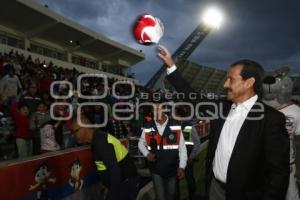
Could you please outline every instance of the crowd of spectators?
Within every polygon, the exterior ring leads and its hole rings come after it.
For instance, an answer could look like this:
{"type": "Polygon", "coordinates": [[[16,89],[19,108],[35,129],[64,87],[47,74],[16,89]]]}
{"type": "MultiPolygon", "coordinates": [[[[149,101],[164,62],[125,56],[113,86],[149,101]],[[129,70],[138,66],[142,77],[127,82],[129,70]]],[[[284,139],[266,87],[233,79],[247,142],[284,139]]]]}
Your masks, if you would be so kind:
{"type": "MultiPolygon", "coordinates": [[[[55,66],[52,62],[48,63],[42,62],[38,59],[33,60],[30,56],[26,57],[18,52],[11,51],[0,53],[0,151],[0,160],[5,160],[20,157],[26,157],[52,151],[55,151],[72,147],[77,145],[70,131],[71,120],[59,119],[69,116],[71,111],[75,112],[81,102],[99,102],[103,103],[107,106],[108,118],[108,123],[102,128],[119,138],[139,135],[146,112],[141,109],[140,118],[124,121],[118,120],[112,117],[111,110],[114,104],[121,101],[128,101],[132,103],[138,101],[139,92],[145,89],[139,86],[135,86],[135,94],[131,99],[123,100],[112,95],[112,85],[116,80],[112,79],[108,79],[108,85],[104,84],[103,78],[91,77],[82,78],[80,85],[81,94],[97,96],[102,94],[105,88],[109,92],[104,98],[98,99],[84,99],[79,97],[78,93],[77,82],[79,75],[83,74],[74,69],[70,70],[55,66]],[[72,97],[66,99],[60,98],[54,98],[50,93],[51,85],[55,81],[67,81],[72,84],[73,90],[69,88],[68,84],[55,84],[53,87],[54,94],[62,96],[72,92],[72,97]],[[51,117],[50,106],[54,103],[67,103],[72,106],[72,109],[63,104],[56,105],[53,109],[52,113],[56,118],[51,117]]],[[[82,111],[90,118],[93,123],[100,124],[104,121],[103,106],[99,105],[81,107],[82,111]]],[[[119,84],[115,89],[115,93],[120,96],[130,94],[132,89],[126,84],[119,84]]]]}
{"type": "Polygon", "coordinates": [[[104,124],[103,129],[116,137],[121,139],[135,136],[139,137],[144,123],[152,118],[153,114],[152,105],[139,106],[144,102],[159,96],[165,96],[162,92],[151,91],[141,86],[135,85],[118,83],[114,85],[118,80],[109,78],[105,82],[103,77],[91,76],[79,72],[75,69],[68,69],[56,66],[52,63],[46,63],[37,59],[33,60],[30,56],[26,57],[18,52],[11,51],[0,53],[0,161],[29,156],[60,150],[77,146],[70,129],[71,125],[71,119],[67,116],[72,116],[77,113],[78,109],[88,117],[93,124],[104,124]],[[138,108],[134,113],[132,118],[127,117],[131,115],[127,112],[118,112],[116,116],[129,119],[125,120],[120,120],[112,114],[114,107],[120,110],[130,110],[138,108]],[[81,106],[87,102],[91,103],[92,105],[81,106]],[[132,96],[129,98],[120,98],[124,96],[132,96]],[[101,94],[104,98],[98,98],[101,94]],[[51,94],[51,84],[52,88],[53,94],[51,94]],[[131,106],[125,104],[129,102],[131,106]],[[126,103],[122,105],[118,104],[126,103]]]}

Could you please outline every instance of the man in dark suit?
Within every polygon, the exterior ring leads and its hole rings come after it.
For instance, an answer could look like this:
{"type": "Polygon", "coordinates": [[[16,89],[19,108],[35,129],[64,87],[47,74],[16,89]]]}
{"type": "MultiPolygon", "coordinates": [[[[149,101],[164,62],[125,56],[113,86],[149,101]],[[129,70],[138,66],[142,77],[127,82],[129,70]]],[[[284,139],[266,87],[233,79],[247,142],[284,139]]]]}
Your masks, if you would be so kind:
{"type": "MultiPolygon", "coordinates": [[[[289,178],[289,142],[287,133],[285,127],[285,119],[284,115],[261,102],[259,98],[260,91],[263,74],[263,68],[256,62],[249,60],[240,60],[230,65],[224,87],[227,91],[227,100],[221,102],[213,101],[220,112],[218,116],[211,120],[211,127],[206,164],[207,187],[209,185],[209,194],[210,200],[284,200],[286,194],[289,178]]],[[[159,51],[158,55],[164,62],[167,66],[167,79],[175,88],[179,92],[192,92],[186,81],[181,76],[176,67],[171,55],[165,47],[159,46],[159,51]]],[[[200,106],[199,111],[207,116],[210,111],[216,111],[210,106],[200,106]]],[[[204,102],[208,99],[199,98],[194,103],[204,102]]]]}

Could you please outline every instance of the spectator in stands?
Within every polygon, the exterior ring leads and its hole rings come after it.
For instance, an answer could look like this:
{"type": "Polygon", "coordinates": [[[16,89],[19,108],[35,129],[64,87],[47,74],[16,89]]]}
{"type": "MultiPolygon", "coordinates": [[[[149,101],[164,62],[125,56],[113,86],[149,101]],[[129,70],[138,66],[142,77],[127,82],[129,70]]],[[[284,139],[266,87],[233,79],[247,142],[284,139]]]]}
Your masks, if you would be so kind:
{"type": "Polygon", "coordinates": [[[4,103],[6,99],[6,96],[5,95],[0,93],[0,112],[2,112],[3,114],[4,110],[4,103]]]}
{"type": "Polygon", "coordinates": [[[82,111],[85,116],[89,119],[89,121],[93,122],[94,112],[93,107],[95,106],[84,106],[83,108],[82,106],[82,111]]]}
{"type": "Polygon", "coordinates": [[[27,104],[29,108],[30,115],[36,112],[38,102],[42,101],[41,100],[40,96],[39,96],[37,91],[37,87],[36,83],[32,82],[31,82],[27,91],[26,90],[26,94],[20,98],[20,102],[23,103],[27,104]]]}
{"type": "MultiPolygon", "coordinates": [[[[13,75],[19,78],[17,88],[13,90],[6,90],[9,92],[16,91],[14,97],[8,101],[7,95],[0,92],[3,96],[0,100],[0,108],[1,106],[1,102],[6,103],[9,105],[17,97],[19,99],[19,105],[26,104],[29,109],[29,114],[31,133],[33,137],[34,152],[35,154],[40,151],[38,139],[39,141],[40,130],[43,126],[46,119],[43,119],[43,111],[41,111],[39,102],[42,101],[47,107],[46,115],[48,119],[48,110],[53,100],[50,95],[49,90],[51,82],[55,80],[65,80],[69,81],[73,84],[73,88],[76,88],[77,78],[80,73],[74,69],[70,70],[55,66],[51,63],[46,67],[42,67],[45,61],[28,56],[27,58],[15,51],[11,51],[8,53],[4,53],[0,55],[0,69],[2,66],[0,77],[3,78],[15,68],[15,70],[20,76],[13,75]],[[53,76],[55,74],[55,79],[53,76]]],[[[56,143],[58,143],[60,148],[69,147],[70,128],[65,121],[61,121],[54,129],[56,143]]],[[[87,95],[98,95],[103,93],[104,89],[103,81],[100,81],[96,79],[85,79],[83,83],[82,91],[87,95]],[[91,89],[93,85],[94,90],[91,89]]],[[[94,123],[98,123],[103,122],[103,110],[99,106],[94,109],[90,109],[88,106],[83,108],[94,123]]],[[[117,102],[117,98],[111,97],[112,101],[111,102],[106,99],[101,100],[101,102],[106,103],[108,110],[108,119],[111,119],[112,112],[111,107],[113,102],[117,102]]],[[[117,91],[120,96],[127,95],[131,91],[128,91],[126,86],[119,85],[117,91]]],[[[120,134],[112,128],[112,132],[120,137],[124,137],[128,134],[126,128],[122,122],[121,129],[123,129],[120,134]]],[[[86,100],[76,97],[69,99],[75,110],[79,102],[83,102],[86,100]]],[[[58,83],[57,90],[61,89],[62,93],[68,90],[68,86],[60,86],[58,83]]],[[[111,90],[111,86],[116,79],[110,79],[109,80],[110,85],[109,89],[111,90]]],[[[4,82],[1,81],[0,86],[4,86],[4,82]]],[[[63,108],[65,117],[67,114],[63,108]]],[[[16,124],[19,121],[14,120],[16,124]]],[[[55,115],[57,114],[54,108],[55,115]]]]}
{"type": "MultiPolygon", "coordinates": [[[[71,127],[72,121],[70,120],[65,120],[64,119],[62,128],[63,140],[63,147],[64,149],[73,147],[75,146],[75,142],[72,134],[71,133],[71,127]]],[[[70,114],[69,110],[67,110],[67,107],[64,107],[63,113],[63,117],[67,118],[70,114]]]]}
{"type": "MultiPolygon", "coordinates": [[[[60,85],[59,83],[58,92],[60,95],[67,96],[69,91],[70,91],[69,85],[65,83],[61,83],[60,85]]],[[[68,77],[69,76],[65,76],[63,80],[61,81],[69,82],[68,77]]]]}
{"type": "Polygon", "coordinates": [[[17,58],[16,58],[13,63],[14,68],[15,72],[16,75],[19,76],[21,75],[22,66],[20,64],[17,58]]]}
{"type": "Polygon", "coordinates": [[[180,124],[170,119],[163,111],[162,104],[156,102],[154,106],[155,119],[150,121],[149,123],[146,123],[138,144],[139,149],[149,162],[150,170],[154,187],[156,194],[157,200],[175,200],[178,195],[178,190],[177,192],[178,185],[177,178],[182,179],[185,175],[184,168],[185,170],[187,159],[187,152],[183,135],[181,129],[180,124]]]}
{"type": "Polygon", "coordinates": [[[29,107],[25,104],[19,104],[18,106],[16,101],[12,104],[11,111],[11,115],[15,125],[15,131],[17,150],[18,150],[18,154],[20,158],[30,156],[32,155],[32,138],[30,130],[29,107]]]}
{"type": "Polygon", "coordinates": [[[39,79],[38,83],[39,91],[41,94],[44,93],[49,93],[50,91],[50,87],[52,82],[51,77],[49,73],[42,73],[42,77],[39,79]]]}
{"type": "Polygon", "coordinates": [[[139,113],[138,111],[138,116],[135,116],[132,120],[131,119],[129,124],[132,136],[140,136],[142,131],[141,127],[143,127],[143,116],[141,112],[141,109],[139,113]]]}
{"type": "Polygon", "coordinates": [[[43,92],[45,93],[41,93],[41,101],[45,103],[46,107],[49,109],[53,101],[53,99],[51,97],[49,92],[43,92]]]}
{"type": "Polygon", "coordinates": [[[37,58],[34,60],[34,64],[38,66],[42,63],[41,62],[39,58],[37,58]]]}
{"type": "Polygon", "coordinates": [[[107,108],[107,111],[108,119],[111,119],[112,117],[112,103],[111,105],[109,101],[107,98],[103,100],[103,103],[105,103],[107,108]]]}
{"type": "Polygon", "coordinates": [[[74,90],[72,99],[70,103],[72,104],[73,110],[77,110],[78,106],[79,106],[79,102],[78,93],[79,92],[75,91],[74,90]]]}
{"type": "Polygon", "coordinates": [[[127,136],[128,132],[127,128],[126,127],[123,122],[123,121],[118,120],[114,118],[110,120],[107,125],[107,132],[111,134],[115,137],[119,139],[121,138],[125,138],[127,136]]]}
{"type": "Polygon", "coordinates": [[[45,153],[59,150],[60,149],[60,145],[58,143],[56,139],[55,133],[57,128],[61,126],[62,121],[58,121],[52,120],[43,125],[40,129],[41,147],[41,153],[45,153]]]}
{"type": "Polygon", "coordinates": [[[29,55],[26,60],[26,63],[29,64],[33,64],[32,58],[31,55],[29,55]]]}
{"type": "Polygon", "coordinates": [[[91,124],[87,117],[80,115],[78,118],[74,117],[72,125],[72,132],[75,136],[78,143],[83,144],[91,144],[91,149],[96,166],[101,178],[101,180],[108,189],[107,199],[112,200],[135,200],[137,195],[138,189],[138,180],[137,175],[136,168],[128,153],[128,150],[122,145],[120,141],[110,134],[104,132],[99,129],[90,128],[81,126],[78,122],[79,118],[80,119],[83,124],[87,125],[91,124]]]}
{"type": "Polygon", "coordinates": [[[13,101],[15,101],[15,100],[18,95],[18,89],[22,89],[22,87],[21,83],[19,79],[15,74],[14,70],[12,66],[10,66],[8,73],[8,74],[3,77],[0,81],[0,93],[1,93],[7,97],[5,104],[5,106],[9,109],[13,101]]]}
{"type": "Polygon", "coordinates": [[[30,124],[30,128],[32,132],[33,140],[33,154],[39,154],[40,152],[41,147],[40,130],[43,125],[51,119],[50,114],[45,103],[41,101],[42,102],[39,102],[37,106],[37,110],[31,117],[30,124]]]}
{"type": "Polygon", "coordinates": [[[27,91],[32,80],[33,79],[31,75],[29,74],[32,72],[27,71],[27,68],[26,71],[24,70],[21,75],[20,78],[21,82],[23,85],[22,91],[21,91],[19,95],[23,96],[24,94],[25,96],[26,91],[27,91]]]}
{"type": "MultiPolygon", "coordinates": [[[[94,108],[93,116],[93,120],[92,118],[94,124],[100,124],[104,123],[104,111],[102,106],[98,105],[97,104],[94,108]]],[[[111,134],[113,133],[108,132],[111,134]]]]}
{"type": "MultiPolygon", "coordinates": [[[[55,138],[60,147],[63,148],[64,146],[64,137],[63,132],[65,121],[66,120],[57,120],[61,123],[57,123],[54,130],[55,130],[55,138]]],[[[54,107],[53,114],[58,118],[64,118],[68,115],[67,107],[64,105],[57,105],[54,107]]],[[[61,102],[61,103],[65,102],[65,100],[59,99],[57,99],[56,102],[61,102]]]]}

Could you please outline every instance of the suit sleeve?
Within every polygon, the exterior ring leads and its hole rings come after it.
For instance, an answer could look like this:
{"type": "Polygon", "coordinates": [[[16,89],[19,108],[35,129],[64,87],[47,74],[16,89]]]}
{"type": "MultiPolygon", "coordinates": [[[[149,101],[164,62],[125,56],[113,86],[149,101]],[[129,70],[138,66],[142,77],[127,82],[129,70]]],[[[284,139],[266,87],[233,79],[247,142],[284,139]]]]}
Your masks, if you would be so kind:
{"type": "Polygon", "coordinates": [[[176,90],[177,92],[190,93],[195,92],[190,86],[188,82],[184,79],[178,70],[177,68],[176,70],[171,73],[167,76],[167,79],[172,85],[176,90]]]}
{"type": "Polygon", "coordinates": [[[283,114],[279,113],[274,113],[274,115],[269,116],[265,125],[266,129],[264,141],[264,147],[266,162],[267,169],[266,170],[267,174],[266,175],[267,180],[264,189],[264,200],[284,200],[285,198],[289,182],[289,140],[287,132],[285,126],[285,118],[283,114]]]}
{"type": "Polygon", "coordinates": [[[194,91],[192,87],[190,85],[182,76],[178,70],[177,68],[176,70],[171,73],[168,74],[167,79],[177,92],[182,93],[185,95],[185,100],[191,103],[192,103],[199,113],[201,117],[205,116],[206,117],[210,117],[208,118],[213,119],[217,116],[214,114],[218,112],[219,101],[215,99],[213,98],[215,97],[209,98],[204,95],[204,94],[194,91]]]}

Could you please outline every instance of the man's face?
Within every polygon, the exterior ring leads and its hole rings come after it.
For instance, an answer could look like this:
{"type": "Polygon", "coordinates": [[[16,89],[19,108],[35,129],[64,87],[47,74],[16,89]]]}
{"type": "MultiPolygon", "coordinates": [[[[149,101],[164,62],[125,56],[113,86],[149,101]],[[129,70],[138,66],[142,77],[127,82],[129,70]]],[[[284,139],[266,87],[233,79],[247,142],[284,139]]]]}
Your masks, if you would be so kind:
{"type": "Polygon", "coordinates": [[[235,65],[237,66],[230,67],[228,71],[227,77],[224,84],[224,87],[227,91],[227,99],[235,103],[239,102],[240,99],[242,99],[249,88],[246,87],[246,80],[243,80],[241,74],[243,67],[242,65],[235,65]]]}

